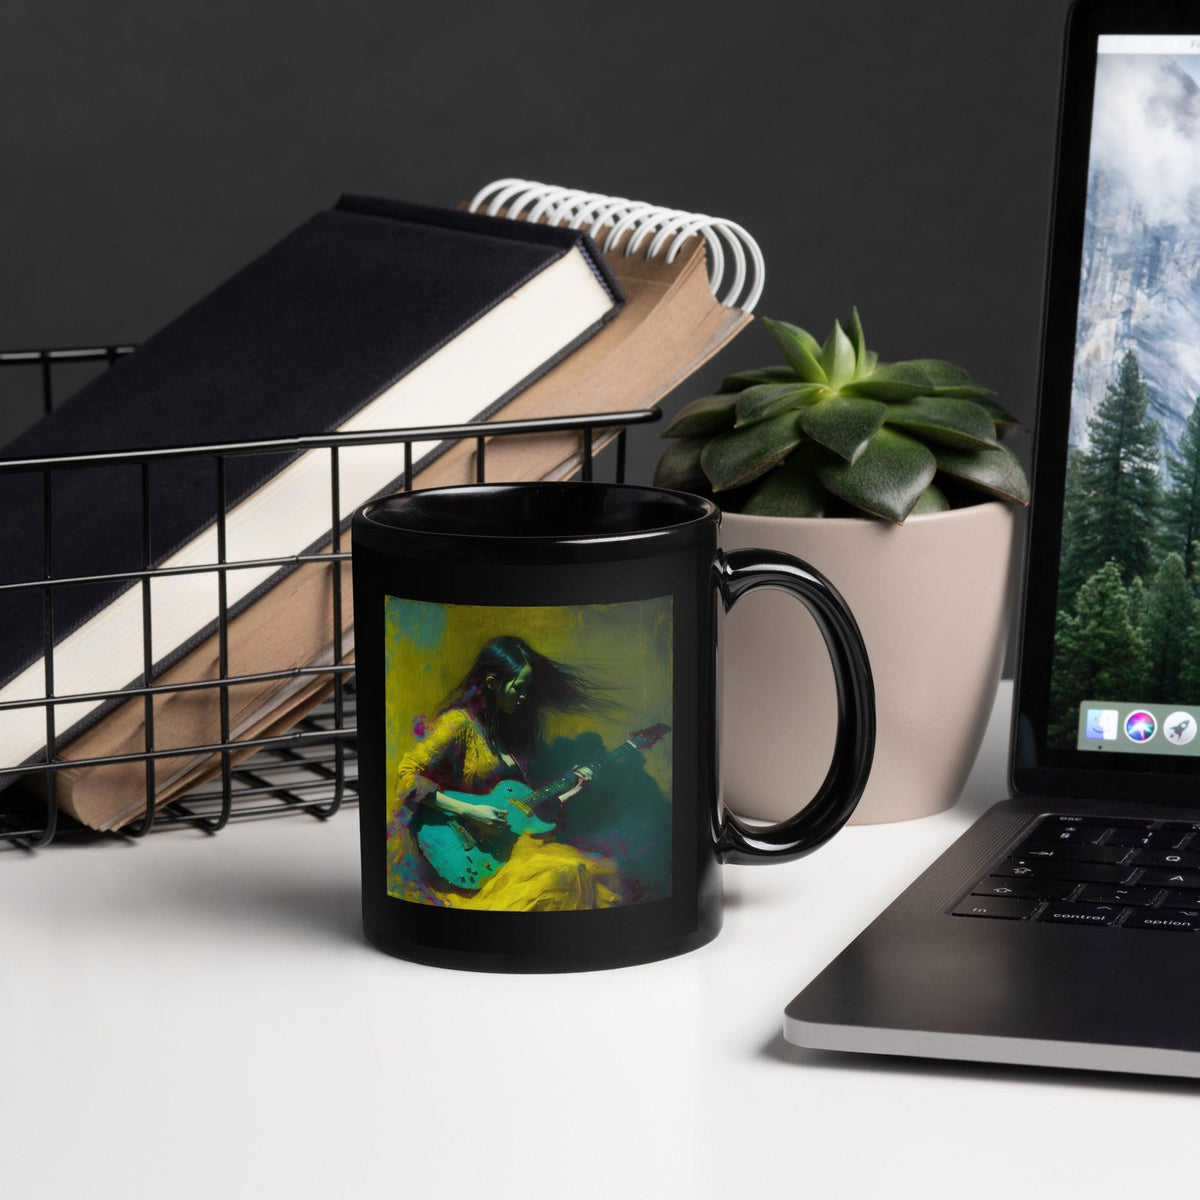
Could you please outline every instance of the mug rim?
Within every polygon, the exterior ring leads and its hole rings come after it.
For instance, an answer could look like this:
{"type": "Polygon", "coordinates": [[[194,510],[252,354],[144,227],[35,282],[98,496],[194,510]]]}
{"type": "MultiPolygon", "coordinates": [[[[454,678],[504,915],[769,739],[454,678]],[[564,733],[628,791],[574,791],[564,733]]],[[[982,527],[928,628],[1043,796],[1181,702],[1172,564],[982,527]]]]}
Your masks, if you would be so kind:
{"type": "Polygon", "coordinates": [[[676,490],[636,484],[578,481],[528,481],[522,482],[450,485],[396,492],[368,501],[355,511],[351,528],[412,537],[428,537],[489,543],[508,541],[527,543],[583,544],[595,545],[668,535],[710,523],[720,523],[721,511],[716,504],[700,496],[676,490]],[[426,523],[401,524],[379,519],[378,512],[385,505],[417,504],[423,499],[441,496],[460,499],[510,497],[524,493],[540,500],[553,494],[578,493],[583,489],[621,494],[630,498],[643,497],[648,501],[666,498],[680,506],[681,520],[649,523],[643,527],[620,531],[602,530],[561,533],[524,532],[519,526],[493,532],[462,531],[431,527],[426,523]]]}

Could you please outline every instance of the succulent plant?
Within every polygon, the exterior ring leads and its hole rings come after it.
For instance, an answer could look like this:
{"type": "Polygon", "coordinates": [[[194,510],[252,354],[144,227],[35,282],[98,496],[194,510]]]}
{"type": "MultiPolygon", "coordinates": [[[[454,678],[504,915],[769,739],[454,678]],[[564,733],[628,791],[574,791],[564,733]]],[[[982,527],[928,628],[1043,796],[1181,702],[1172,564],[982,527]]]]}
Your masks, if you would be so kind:
{"type": "Polygon", "coordinates": [[[857,309],[844,328],[837,320],[823,345],[796,324],[762,319],[787,364],[739,372],[725,378],[718,394],[695,399],[683,407],[661,436],[676,439],[661,457],[655,476],[656,485],[711,495],[725,510],[761,515],[811,517],[866,514],[902,523],[910,514],[935,512],[996,497],[1020,504],[1029,503],[1028,481],[1019,460],[999,440],[1020,426],[964,368],[931,358],[883,364],[866,347],[857,309]]]}

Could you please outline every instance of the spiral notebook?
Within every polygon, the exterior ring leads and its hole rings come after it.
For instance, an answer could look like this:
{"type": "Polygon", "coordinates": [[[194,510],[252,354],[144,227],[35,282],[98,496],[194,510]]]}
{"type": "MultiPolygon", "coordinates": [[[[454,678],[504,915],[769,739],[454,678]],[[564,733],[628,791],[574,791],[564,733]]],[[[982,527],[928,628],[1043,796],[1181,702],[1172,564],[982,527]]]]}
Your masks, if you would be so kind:
{"type": "MultiPolygon", "coordinates": [[[[470,211],[589,232],[627,296],[624,308],[601,332],[515,398],[495,419],[518,419],[543,415],[576,415],[651,407],[697,370],[749,323],[765,283],[765,261],[756,240],[735,221],[628,199],[508,177],[488,184],[466,205],[470,211]]],[[[579,435],[559,434],[489,440],[485,448],[487,479],[494,482],[569,478],[581,463],[579,435]]],[[[418,476],[418,487],[466,483],[475,480],[475,444],[462,442],[418,476]]],[[[615,434],[596,438],[597,449],[615,434]]]]}
{"type": "MultiPolygon", "coordinates": [[[[493,420],[624,411],[651,406],[701,366],[748,323],[766,277],[761,251],[748,233],[732,221],[595,193],[505,178],[486,186],[464,207],[473,212],[589,233],[625,294],[625,305],[597,332],[488,417],[493,420]]],[[[231,619],[228,632],[230,673],[241,676],[332,661],[333,591],[328,567],[309,564],[231,619]]],[[[58,771],[58,800],[63,809],[95,828],[115,828],[139,817],[145,807],[145,769],[139,761],[58,771]]],[[[305,676],[303,684],[239,685],[230,689],[232,737],[245,741],[283,731],[331,691],[331,677],[305,676]]],[[[488,439],[485,474],[490,482],[569,477],[580,468],[580,435],[568,433],[488,439]]],[[[208,745],[220,741],[220,706],[215,690],[196,690],[160,695],[155,705],[155,744],[160,750],[208,745]]],[[[144,703],[139,697],[121,705],[60,752],[63,759],[137,754],[143,743],[144,703]]],[[[470,483],[477,477],[474,439],[443,449],[434,442],[413,444],[413,460],[420,464],[434,448],[442,451],[414,476],[417,487],[470,483]]],[[[220,755],[184,754],[158,761],[156,799],[160,806],[220,771],[220,755]]],[[[215,678],[219,656],[215,633],[158,677],[159,684],[215,678]]],[[[354,658],[350,571],[342,571],[343,659],[354,658]]],[[[596,451],[615,433],[595,439],[596,451]]],[[[40,775],[30,781],[40,790],[40,775]]]]}

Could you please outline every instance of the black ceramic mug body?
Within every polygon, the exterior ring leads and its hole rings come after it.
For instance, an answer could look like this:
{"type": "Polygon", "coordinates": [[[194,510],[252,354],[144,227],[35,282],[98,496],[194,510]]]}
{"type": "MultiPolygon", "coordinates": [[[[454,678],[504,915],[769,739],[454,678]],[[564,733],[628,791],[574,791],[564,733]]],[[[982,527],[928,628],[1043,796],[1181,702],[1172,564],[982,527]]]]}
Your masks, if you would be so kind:
{"type": "MultiPolygon", "coordinates": [[[[855,622],[832,587],[810,567],[786,555],[749,549],[725,555],[718,548],[719,509],[701,498],[658,489],[588,483],[533,483],[420,490],[371,502],[356,512],[352,526],[364,929],[369,942],[389,953],[438,965],[499,970],[573,970],[627,965],[689,951],[715,937],[723,920],[719,864],[792,860],[818,847],[846,823],[866,783],[874,745],[874,699],[867,657],[855,622]],[[748,827],[722,807],[718,758],[717,613],[759,586],[782,588],[808,607],[828,643],[838,686],[838,731],[833,761],[817,797],[796,796],[797,817],[773,827],[748,827]]],[[[766,695],[745,695],[735,702],[754,706],[789,739],[802,737],[766,695]]]]}

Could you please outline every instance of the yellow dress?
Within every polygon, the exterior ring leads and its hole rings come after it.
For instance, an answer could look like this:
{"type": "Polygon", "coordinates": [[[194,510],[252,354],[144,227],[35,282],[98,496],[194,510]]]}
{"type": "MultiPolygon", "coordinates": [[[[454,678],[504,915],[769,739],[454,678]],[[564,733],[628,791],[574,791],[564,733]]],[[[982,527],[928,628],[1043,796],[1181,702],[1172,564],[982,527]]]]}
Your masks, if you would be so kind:
{"type": "Polygon", "coordinates": [[[514,911],[543,911],[605,908],[621,904],[621,882],[617,865],[611,860],[553,840],[554,834],[522,834],[507,863],[475,893],[454,887],[438,877],[427,864],[408,826],[419,805],[436,790],[447,790],[485,796],[503,779],[522,778],[516,762],[507,763],[499,756],[472,715],[463,708],[450,708],[434,719],[421,740],[402,757],[397,768],[397,805],[389,825],[389,894],[420,902],[463,908],[514,911]]]}

